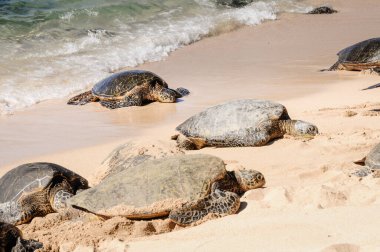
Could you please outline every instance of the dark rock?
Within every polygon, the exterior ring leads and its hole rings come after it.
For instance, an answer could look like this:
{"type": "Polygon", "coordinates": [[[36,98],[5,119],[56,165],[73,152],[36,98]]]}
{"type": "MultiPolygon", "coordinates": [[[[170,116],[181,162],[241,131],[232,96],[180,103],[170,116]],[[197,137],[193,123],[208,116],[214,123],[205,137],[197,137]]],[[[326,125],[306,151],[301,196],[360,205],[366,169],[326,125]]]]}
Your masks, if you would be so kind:
{"type": "Polygon", "coordinates": [[[309,14],[330,14],[337,13],[337,11],[329,7],[325,6],[322,6],[320,7],[315,8],[311,11],[307,13],[309,14]]]}
{"type": "Polygon", "coordinates": [[[243,7],[253,2],[253,0],[217,0],[217,4],[236,8],[243,7]]]}

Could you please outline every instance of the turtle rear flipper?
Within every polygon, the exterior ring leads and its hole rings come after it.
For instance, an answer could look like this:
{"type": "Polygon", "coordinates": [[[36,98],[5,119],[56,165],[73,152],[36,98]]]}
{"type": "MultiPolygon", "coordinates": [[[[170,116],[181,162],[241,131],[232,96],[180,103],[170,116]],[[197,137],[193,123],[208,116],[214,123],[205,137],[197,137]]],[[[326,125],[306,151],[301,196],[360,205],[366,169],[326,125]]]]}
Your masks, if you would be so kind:
{"type": "Polygon", "coordinates": [[[235,193],[227,191],[217,189],[209,195],[193,203],[186,204],[181,208],[170,211],[169,217],[171,220],[180,225],[188,225],[200,221],[208,215],[215,217],[220,217],[236,213],[240,206],[240,200],[239,196],[235,193]]]}
{"type": "Polygon", "coordinates": [[[72,105],[84,105],[90,102],[95,102],[99,100],[99,98],[93,95],[92,90],[85,92],[71,98],[67,103],[67,104],[72,105]]]}
{"type": "Polygon", "coordinates": [[[178,135],[172,137],[173,140],[176,140],[177,144],[177,145],[180,149],[189,150],[198,150],[206,146],[206,140],[202,138],[190,137],[186,137],[186,136],[182,134],[178,134],[178,135]]]}

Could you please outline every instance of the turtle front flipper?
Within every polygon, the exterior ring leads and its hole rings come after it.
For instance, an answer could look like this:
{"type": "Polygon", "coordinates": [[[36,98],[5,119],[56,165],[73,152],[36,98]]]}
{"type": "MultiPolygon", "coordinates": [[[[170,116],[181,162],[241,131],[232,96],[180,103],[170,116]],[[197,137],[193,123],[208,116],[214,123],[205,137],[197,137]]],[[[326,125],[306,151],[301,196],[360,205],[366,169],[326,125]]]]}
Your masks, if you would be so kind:
{"type": "Polygon", "coordinates": [[[119,100],[101,100],[100,103],[103,106],[109,109],[113,109],[125,107],[134,106],[142,106],[143,104],[143,100],[141,95],[139,94],[132,94],[134,95],[127,96],[123,99],[119,100]]]}
{"type": "Polygon", "coordinates": [[[99,100],[99,98],[93,95],[92,90],[85,92],[71,98],[67,103],[67,104],[72,105],[84,105],[90,102],[95,102],[99,100]]]}
{"type": "Polygon", "coordinates": [[[180,225],[188,225],[197,222],[201,220],[208,215],[211,217],[221,217],[232,214],[235,214],[238,210],[240,206],[240,200],[239,196],[235,193],[227,191],[217,189],[209,195],[197,201],[192,203],[186,204],[181,208],[172,210],[169,215],[169,218],[176,223],[180,225]]]}
{"type": "Polygon", "coordinates": [[[11,201],[9,202],[1,203],[0,206],[0,222],[4,222],[12,224],[20,223],[23,218],[22,212],[22,208],[20,203],[19,202],[11,201]]]}

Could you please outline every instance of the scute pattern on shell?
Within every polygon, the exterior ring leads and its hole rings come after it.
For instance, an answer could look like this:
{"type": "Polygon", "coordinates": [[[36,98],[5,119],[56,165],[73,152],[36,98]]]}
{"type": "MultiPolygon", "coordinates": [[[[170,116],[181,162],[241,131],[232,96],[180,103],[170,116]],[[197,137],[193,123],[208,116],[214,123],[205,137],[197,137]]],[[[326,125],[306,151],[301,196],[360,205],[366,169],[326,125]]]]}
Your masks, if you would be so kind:
{"type": "Polygon", "coordinates": [[[116,73],[102,80],[95,84],[92,90],[93,94],[100,97],[116,97],[121,96],[130,91],[137,86],[139,86],[148,83],[152,85],[153,88],[156,85],[160,85],[166,88],[168,87],[167,83],[157,75],[151,72],[142,70],[134,70],[132,71],[127,71],[119,73],[116,73]]]}
{"type": "Polygon", "coordinates": [[[376,63],[380,64],[380,38],[373,38],[358,43],[348,47],[342,50],[338,53],[339,58],[338,62],[342,64],[347,63],[376,63]]]}
{"type": "Polygon", "coordinates": [[[8,202],[17,200],[22,194],[34,191],[43,190],[50,182],[54,176],[60,175],[68,179],[68,182],[77,180],[83,180],[80,176],[73,172],[61,166],[55,164],[49,163],[30,163],[21,165],[7,172],[4,176],[0,178],[0,203],[8,202]]]}
{"type": "Polygon", "coordinates": [[[207,142],[217,146],[218,142],[221,143],[230,141],[229,146],[246,146],[258,142],[267,135],[276,135],[275,128],[273,124],[274,121],[290,119],[286,109],[283,105],[269,101],[263,100],[246,99],[233,101],[222,104],[209,108],[202,112],[191,117],[177,127],[176,129],[186,136],[191,137],[203,138],[207,142]]]}
{"type": "Polygon", "coordinates": [[[182,155],[159,159],[145,162],[137,166],[128,169],[107,178],[96,186],[80,193],[70,199],[69,204],[89,211],[94,213],[106,215],[108,209],[117,209],[119,205],[130,206],[130,210],[126,207],[119,207],[125,210],[114,214],[117,215],[127,216],[133,214],[152,216],[155,212],[158,216],[175,206],[171,205],[179,201],[184,202],[196,200],[209,194],[211,189],[211,184],[215,181],[224,177],[226,173],[225,166],[222,160],[216,157],[202,154],[195,155],[182,155]],[[168,204],[158,204],[162,202],[169,200],[168,204]],[[155,208],[150,207],[153,205],[160,206],[155,208]],[[133,211],[138,208],[140,211],[133,211]]]}

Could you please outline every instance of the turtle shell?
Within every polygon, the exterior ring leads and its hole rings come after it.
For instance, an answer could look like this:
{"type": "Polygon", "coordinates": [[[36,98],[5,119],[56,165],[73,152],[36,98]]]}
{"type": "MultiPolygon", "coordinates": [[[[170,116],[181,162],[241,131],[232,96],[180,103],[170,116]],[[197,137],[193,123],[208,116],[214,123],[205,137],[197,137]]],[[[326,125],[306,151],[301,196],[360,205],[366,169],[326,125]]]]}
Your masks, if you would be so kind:
{"type": "MultiPolygon", "coordinates": [[[[380,66],[380,38],[373,38],[358,43],[348,47],[342,50],[338,53],[339,58],[338,62],[344,66],[352,64],[365,64],[369,67],[374,66],[380,66]]],[[[360,65],[357,69],[353,66],[351,66],[352,70],[357,70],[361,70],[364,68],[360,65]]]]}
{"type": "Polygon", "coordinates": [[[97,96],[102,97],[117,97],[122,96],[126,93],[130,91],[137,86],[139,86],[148,83],[153,86],[158,85],[162,86],[166,88],[168,87],[167,83],[163,80],[157,75],[151,72],[142,70],[134,70],[132,71],[126,71],[114,74],[98,82],[92,89],[92,93],[97,96]]]}
{"type": "Polygon", "coordinates": [[[185,154],[176,147],[175,143],[164,141],[159,140],[155,141],[150,139],[148,140],[139,140],[129,141],[124,144],[119,146],[113,150],[103,162],[104,166],[105,173],[101,175],[99,179],[103,180],[104,178],[120,172],[134,166],[136,166],[146,161],[176,155],[185,154]]]}
{"type": "Polygon", "coordinates": [[[212,183],[224,177],[226,173],[225,166],[221,159],[210,155],[198,154],[196,155],[182,155],[148,161],[136,166],[131,167],[112,176],[108,177],[96,186],[82,192],[70,198],[68,202],[74,207],[104,216],[124,216],[133,219],[146,219],[156,217],[167,216],[170,210],[180,206],[184,203],[202,198],[210,193],[212,183]]]}
{"type": "Polygon", "coordinates": [[[263,131],[271,131],[273,121],[290,119],[286,109],[283,105],[269,101],[263,100],[246,99],[244,100],[237,100],[218,105],[207,109],[200,113],[191,117],[177,127],[176,129],[186,136],[189,137],[193,137],[202,138],[209,142],[215,142],[222,141],[230,136],[235,136],[246,132],[250,132],[253,134],[263,131]]]}
{"type": "Polygon", "coordinates": [[[367,156],[365,161],[365,165],[369,167],[371,169],[380,169],[380,143],[379,143],[371,150],[367,156]]]}
{"type": "Polygon", "coordinates": [[[66,179],[70,184],[75,192],[79,189],[88,189],[88,183],[86,179],[75,173],[57,164],[37,162],[38,163],[30,163],[21,165],[7,172],[4,176],[0,178],[0,203],[3,203],[11,201],[15,201],[20,198],[23,194],[42,190],[50,184],[54,178],[60,176],[66,179]]]}

